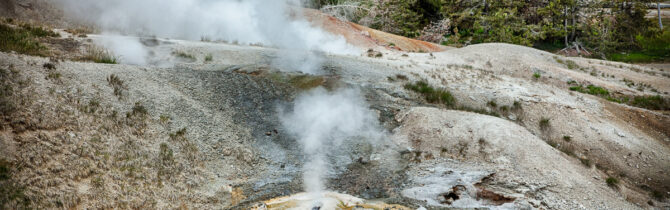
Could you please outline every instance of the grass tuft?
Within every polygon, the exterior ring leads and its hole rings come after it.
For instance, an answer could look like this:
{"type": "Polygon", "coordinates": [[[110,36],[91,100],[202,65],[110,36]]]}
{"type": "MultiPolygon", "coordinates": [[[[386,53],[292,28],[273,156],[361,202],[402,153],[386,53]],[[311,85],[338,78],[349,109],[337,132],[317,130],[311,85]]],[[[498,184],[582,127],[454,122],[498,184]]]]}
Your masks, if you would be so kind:
{"type": "Polygon", "coordinates": [[[148,110],[140,103],[142,102],[136,102],[132,109],[132,114],[136,116],[146,116],[148,114],[148,110]]]}
{"type": "Polygon", "coordinates": [[[539,122],[539,125],[542,130],[548,130],[546,129],[550,128],[550,119],[548,118],[542,117],[539,122]]]}
{"type": "Polygon", "coordinates": [[[618,179],[617,179],[613,177],[608,177],[606,180],[606,182],[609,186],[614,187],[616,187],[617,186],[619,182],[618,179]]]}
{"type": "Polygon", "coordinates": [[[119,77],[114,74],[111,74],[107,79],[108,85],[112,87],[114,91],[113,90],[114,95],[115,95],[120,98],[123,96],[123,91],[127,88],[124,83],[119,77]]]}
{"type": "Polygon", "coordinates": [[[404,87],[409,90],[422,94],[426,100],[430,103],[444,104],[445,105],[451,107],[455,106],[456,100],[450,92],[446,90],[442,89],[437,89],[430,86],[427,82],[423,81],[418,81],[414,83],[407,83],[404,87]]]}
{"type": "Polygon", "coordinates": [[[97,63],[112,64],[117,64],[118,62],[117,58],[109,51],[101,47],[92,45],[89,45],[86,50],[86,54],[83,59],[97,63]]]}

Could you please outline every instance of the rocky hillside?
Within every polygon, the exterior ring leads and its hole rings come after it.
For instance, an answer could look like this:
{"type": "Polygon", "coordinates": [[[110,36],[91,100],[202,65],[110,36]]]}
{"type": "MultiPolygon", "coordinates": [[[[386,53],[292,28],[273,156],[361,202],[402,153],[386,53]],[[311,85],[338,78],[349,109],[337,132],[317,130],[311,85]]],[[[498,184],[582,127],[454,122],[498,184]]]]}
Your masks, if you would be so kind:
{"type": "MultiPolygon", "coordinates": [[[[321,87],[332,91],[346,87],[358,89],[384,129],[384,137],[380,143],[347,142],[331,152],[333,173],[327,176],[327,189],[343,194],[328,194],[342,201],[338,208],[347,208],[354,204],[371,207],[424,208],[565,209],[662,209],[670,207],[670,70],[575,57],[564,57],[525,47],[506,44],[483,44],[432,52],[389,46],[389,41],[354,29],[340,28],[350,34],[349,40],[362,34],[371,40],[360,43],[361,55],[323,55],[322,74],[304,74],[277,67],[273,62],[284,53],[276,48],[225,43],[141,38],[143,46],[156,56],[144,65],[94,63],[85,58],[94,43],[107,35],[80,35],[58,30],[59,36],[38,39],[57,56],[41,57],[12,52],[0,52],[0,72],[2,120],[0,124],[0,200],[4,209],[31,208],[211,209],[286,208],[285,199],[298,199],[303,191],[302,169],[307,158],[296,140],[280,122],[279,108],[292,106],[294,100],[310,90],[321,87]]],[[[394,43],[420,43],[393,36],[394,43]]]]}

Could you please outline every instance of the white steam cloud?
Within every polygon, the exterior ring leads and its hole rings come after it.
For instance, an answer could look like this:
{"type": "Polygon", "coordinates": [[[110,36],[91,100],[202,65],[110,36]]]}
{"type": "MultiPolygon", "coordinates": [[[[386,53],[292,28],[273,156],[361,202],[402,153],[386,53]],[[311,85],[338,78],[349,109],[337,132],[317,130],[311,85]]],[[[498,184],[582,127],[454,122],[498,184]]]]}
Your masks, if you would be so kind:
{"type": "MultiPolygon", "coordinates": [[[[243,44],[260,43],[288,51],[279,53],[291,55],[287,62],[276,62],[276,64],[290,69],[307,73],[318,73],[315,67],[319,62],[310,51],[317,51],[335,54],[357,55],[361,51],[348,44],[343,37],[333,35],[311,24],[302,18],[299,0],[293,0],[132,0],[58,0],[67,15],[77,20],[96,25],[105,32],[122,33],[143,36],[155,36],[167,38],[194,40],[199,40],[204,37],[213,40],[235,41],[243,44]]],[[[126,54],[137,54],[137,51],[126,54]]]]}
{"type": "Polygon", "coordinates": [[[290,134],[296,137],[303,148],[307,161],[303,166],[303,177],[305,190],[314,196],[313,200],[318,200],[321,193],[325,188],[324,180],[330,169],[327,157],[343,143],[354,138],[368,141],[373,144],[383,136],[379,127],[375,112],[369,109],[364,99],[356,89],[341,89],[333,92],[329,92],[322,88],[316,88],[296,98],[292,112],[280,114],[280,121],[290,134]]]}

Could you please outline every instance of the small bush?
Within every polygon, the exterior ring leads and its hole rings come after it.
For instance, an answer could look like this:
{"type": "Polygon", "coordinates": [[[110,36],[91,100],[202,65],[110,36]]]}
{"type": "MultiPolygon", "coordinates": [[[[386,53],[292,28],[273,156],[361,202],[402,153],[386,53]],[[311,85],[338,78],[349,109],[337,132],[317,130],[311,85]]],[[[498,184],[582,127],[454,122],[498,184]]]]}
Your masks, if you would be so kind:
{"type": "Polygon", "coordinates": [[[47,69],[48,70],[55,70],[56,68],[56,66],[52,63],[45,63],[44,65],[43,63],[43,68],[47,69]]]}
{"type": "Polygon", "coordinates": [[[495,100],[492,100],[488,102],[488,105],[494,108],[498,108],[496,107],[498,106],[495,100]]]}
{"type": "Polygon", "coordinates": [[[606,180],[606,182],[609,186],[614,187],[616,187],[617,186],[619,182],[618,179],[617,179],[613,177],[608,177],[606,180]]]}
{"type": "Polygon", "coordinates": [[[423,81],[418,81],[414,83],[409,83],[405,85],[406,89],[422,94],[426,100],[430,103],[436,103],[443,104],[447,106],[452,107],[456,104],[456,100],[450,92],[446,90],[442,89],[436,89],[430,86],[427,82],[423,81]]]}
{"type": "Polygon", "coordinates": [[[408,77],[404,75],[400,74],[396,74],[396,78],[400,80],[408,80],[408,77]]]}
{"type": "Polygon", "coordinates": [[[571,136],[566,136],[568,135],[564,136],[563,135],[563,140],[567,142],[570,142],[571,140],[571,136]]]}
{"type": "Polygon", "coordinates": [[[144,116],[148,114],[148,112],[146,108],[140,103],[142,102],[136,102],[133,108],[132,109],[132,114],[136,116],[144,116]]]}
{"type": "Polygon", "coordinates": [[[584,165],[588,167],[591,167],[591,163],[589,159],[585,158],[579,158],[580,162],[584,165]]]}
{"type": "Polygon", "coordinates": [[[542,130],[545,130],[549,128],[550,126],[550,119],[548,118],[542,117],[539,122],[539,125],[542,130]]]}
{"type": "Polygon", "coordinates": [[[170,133],[169,136],[171,140],[186,140],[185,137],[187,131],[185,126],[184,128],[183,128],[179,130],[174,133],[170,133]]]}
{"type": "Polygon", "coordinates": [[[535,72],[533,75],[533,76],[535,79],[539,79],[541,76],[542,75],[538,72],[535,72]]]}
{"type": "Polygon", "coordinates": [[[86,54],[83,59],[97,63],[112,64],[117,64],[117,58],[109,51],[101,47],[92,45],[89,45],[86,50],[86,54]]]}
{"type": "Polygon", "coordinates": [[[213,55],[211,54],[207,54],[205,57],[205,61],[208,62],[209,62],[213,61],[213,55]]]}

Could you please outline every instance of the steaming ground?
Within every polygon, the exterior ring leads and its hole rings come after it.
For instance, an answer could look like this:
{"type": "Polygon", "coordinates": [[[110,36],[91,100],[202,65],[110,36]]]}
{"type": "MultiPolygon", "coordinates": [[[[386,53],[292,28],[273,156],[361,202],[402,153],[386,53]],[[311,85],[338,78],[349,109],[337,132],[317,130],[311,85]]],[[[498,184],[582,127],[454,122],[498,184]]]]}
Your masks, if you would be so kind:
{"type": "MultiPolygon", "coordinates": [[[[77,58],[90,43],[105,46],[120,57],[122,64],[101,64],[0,53],[0,65],[3,90],[12,90],[1,103],[16,106],[14,111],[3,116],[0,134],[0,157],[7,160],[11,177],[0,181],[18,197],[4,205],[18,209],[28,199],[34,208],[241,209],[312,207],[314,195],[321,198],[324,209],[360,206],[374,208],[407,208],[578,209],[612,209],[669,208],[670,176],[670,118],[667,112],[632,107],[569,90],[571,81],[605,87],[613,93],[629,95],[656,94],[669,97],[670,79],[666,71],[627,64],[579,58],[567,58],[524,47],[505,44],[481,44],[441,52],[412,53],[390,49],[375,41],[354,42],[350,39],[401,38],[358,30],[345,33],[346,42],[359,47],[377,43],[369,54],[344,50],[333,53],[318,48],[282,46],[279,41],[255,46],[122,35],[107,32],[82,38],[60,31],[75,48],[63,58],[77,58]],[[498,112],[498,117],[451,109],[425,101],[422,96],[403,87],[408,83],[421,80],[452,92],[460,105],[480,112],[498,112]],[[617,183],[606,183],[611,176],[617,183]]],[[[223,1],[185,13],[212,14],[206,12],[226,5],[244,12],[243,2],[223,1]]],[[[156,6],[166,10],[196,1],[174,1],[175,5],[156,6]]],[[[325,25],[332,32],[357,28],[325,25]]],[[[109,3],[79,2],[85,8],[109,3]]],[[[154,33],[165,28],[137,25],[154,33]]],[[[406,39],[397,46],[423,45],[406,39]]],[[[116,1],[122,4],[108,11],[116,11],[131,1],[116,1]]],[[[288,41],[297,28],[288,29],[288,41]]],[[[248,38],[257,33],[261,36],[267,32],[251,31],[248,38]]],[[[349,49],[340,39],[335,45],[349,49]]],[[[298,26],[310,32],[315,26],[298,26]]],[[[284,26],[303,22],[283,21],[284,26]]],[[[168,29],[165,36],[179,36],[168,29]]],[[[316,38],[332,37],[318,32],[316,38]]],[[[311,43],[301,37],[297,42],[311,43]]]]}
{"type": "MultiPolygon", "coordinates": [[[[324,174],[324,189],[416,208],[461,207],[586,209],[626,209],[668,206],[650,197],[650,190],[667,192],[668,175],[668,115],[612,103],[587,95],[567,91],[567,78],[602,85],[613,91],[639,91],[617,81],[621,77],[651,84],[661,92],[670,91],[665,78],[634,71],[638,66],[567,57],[581,66],[616,75],[617,79],[603,78],[578,70],[570,70],[555,60],[554,55],[524,47],[502,44],[477,45],[433,54],[385,52],[382,58],[328,55],[324,57],[323,76],[313,76],[283,72],[270,66],[281,51],[271,48],[161,39],[147,51],[182,51],[193,55],[196,59],[185,61],[173,55],[165,57],[172,65],[164,66],[111,65],[63,61],[56,63],[47,59],[2,53],[2,68],[16,70],[30,85],[18,92],[28,102],[4,125],[2,154],[7,159],[28,164],[19,173],[17,182],[26,186],[28,196],[45,208],[57,206],[163,208],[186,206],[197,208],[247,208],[267,199],[302,192],[305,184],[302,180],[304,165],[311,160],[300,146],[301,137],[284,124],[277,108],[300,104],[313,86],[322,85],[336,94],[343,88],[359,89],[362,98],[345,94],[338,101],[354,100],[367,105],[389,135],[376,145],[358,141],[324,148],[331,170],[324,174]],[[520,102],[522,109],[497,117],[446,109],[426,103],[417,95],[403,88],[405,83],[422,79],[452,91],[461,103],[486,109],[490,100],[511,107],[515,100],[520,102]],[[550,146],[546,141],[560,139],[566,135],[572,136],[572,142],[560,142],[574,147],[574,157],[550,146]],[[126,86],[122,97],[116,97],[107,80],[111,74],[119,76],[126,86]],[[537,125],[542,117],[551,118],[550,131],[543,130],[537,125]],[[611,176],[619,177],[618,187],[609,187],[604,180],[611,176]],[[147,109],[147,115],[137,114],[137,102],[147,109]],[[592,166],[584,166],[575,156],[590,159],[592,166]],[[543,79],[532,79],[532,71],[543,71],[543,79]],[[55,70],[44,69],[44,63],[55,63],[55,70]],[[54,71],[62,75],[56,79],[47,76],[54,71]],[[204,62],[207,54],[213,54],[213,62],[204,62]],[[405,74],[408,80],[396,79],[405,74]],[[166,142],[168,154],[161,144],[166,142]]],[[[324,94],[319,102],[333,101],[324,94]]],[[[344,109],[343,114],[357,113],[344,109]]],[[[295,127],[317,132],[303,126],[295,127]]]]}

